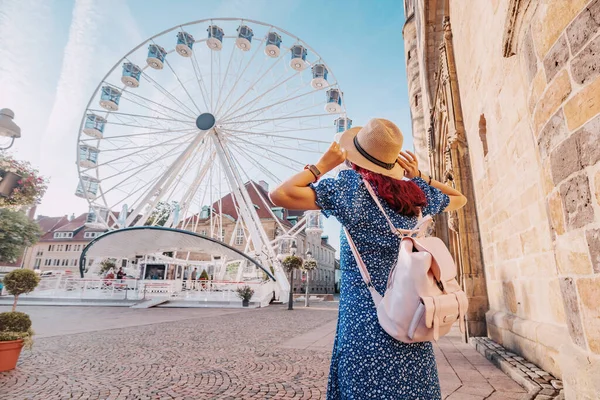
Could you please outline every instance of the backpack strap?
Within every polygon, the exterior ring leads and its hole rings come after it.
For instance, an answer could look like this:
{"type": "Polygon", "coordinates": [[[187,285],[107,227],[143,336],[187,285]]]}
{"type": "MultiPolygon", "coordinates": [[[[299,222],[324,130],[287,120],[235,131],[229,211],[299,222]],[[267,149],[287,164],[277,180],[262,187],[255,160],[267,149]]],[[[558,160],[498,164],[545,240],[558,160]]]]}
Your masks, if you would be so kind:
{"type": "Polygon", "coordinates": [[[396,228],[386,212],[383,207],[379,199],[370,183],[366,180],[363,179],[366,188],[372,198],[386,219],[391,230],[395,235],[400,236],[412,236],[421,232],[428,222],[431,221],[431,216],[423,217],[421,208],[419,210],[418,221],[413,229],[406,229],[396,228]]]}
{"type": "Polygon", "coordinates": [[[373,285],[371,279],[370,275],[366,266],[358,250],[347,229],[344,226],[344,231],[347,238],[361,275],[363,280],[367,286],[370,292],[376,307],[382,299],[382,297],[377,291],[373,285]]]}

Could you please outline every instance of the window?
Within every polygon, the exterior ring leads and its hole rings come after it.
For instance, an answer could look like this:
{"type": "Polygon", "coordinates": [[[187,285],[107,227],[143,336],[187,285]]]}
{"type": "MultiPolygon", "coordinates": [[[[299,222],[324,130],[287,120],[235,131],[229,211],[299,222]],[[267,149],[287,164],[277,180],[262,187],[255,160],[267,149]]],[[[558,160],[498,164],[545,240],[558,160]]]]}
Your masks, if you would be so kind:
{"type": "Polygon", "coordinates": [[[59,264],[60,260],[58,259],[54,259],[53,262],[53,264],[51,265],[55,266],[59,266],[59,264]]]}
{"type": "Polygon", "coordinates": [[[70,251],[72,246],[73,245],[65,245],[65,251],[70,251]]]}
{"type": "Polygon", "coordinates": [[[68,259],[63,259],[61,263],[61,266],[68,266],[68,259]]]}
{"type": "Polygon", "coordinates": [[[52,249],[54,249],[54,245],[49,245],[48,250],[49,251],[51,252],[55,250],[52,249]]]}
{"type": "Polygon", "coordinates": [[[63,238],[72,238],[73,236],[73,232],[55,232],[54,234],[54,238],[56,239],[63,238]]]}
{"type": "Polygon", "coordinates": [[[88,239],[92,239],[97,237],[101,235],[102,232],[85,232],[84,234],[84,238],[88,239]]]}
{"type": "Polygon", "coordinates": [[[244,242],[244,232],[243,228],[238,228],[235,243],[237,245],[242,245],[244,242]]]}
{"type": "Polygon", "coordinates": [[[36,256],[41,256],[43,255],[43,251],[41,248],[37,250],[36,256]]]}
{"type": "Polygon", "coordinates": [[[45,259],[44,264],[44,266],[48,266],[49,264],[50,259],[49,261],[49,259],[45,259]]]}
{"type": "Polygon", "coordinates": [[[222,229],[221,232],[221,240],[224,241],[225,239],[225,229],[222,229]]]}
{"type": "Polygon", "coordinates": [[[63,245],[57,245],[56,247],[56,251],[59,252],[63,251],[63,245]]]}
{"type": "Polygon", "coordinates": [[[205,229],[201,229],[203,230],[200,230],[199,234],[203,236],[206,236],[207,235],[207,231],[205,229]]]}
{"type": "Polygon", "coordinates": [[[72,259],[71,262],[71,266],[77,266],[77,259],[72,259]]]}
{"type": "Polygon", "coordinates": [[[40,258],[36,258],[35,260],[35,264],[33,264],[33,268],[35,269],[39,269],[40,267],[41,262],[42,264],[42,259],[40,258]]]}
{"type": "Polygon", "coordinates": [[[80,251],[81,249],[81,245],[74,245],[74,251],[80,251]]]}

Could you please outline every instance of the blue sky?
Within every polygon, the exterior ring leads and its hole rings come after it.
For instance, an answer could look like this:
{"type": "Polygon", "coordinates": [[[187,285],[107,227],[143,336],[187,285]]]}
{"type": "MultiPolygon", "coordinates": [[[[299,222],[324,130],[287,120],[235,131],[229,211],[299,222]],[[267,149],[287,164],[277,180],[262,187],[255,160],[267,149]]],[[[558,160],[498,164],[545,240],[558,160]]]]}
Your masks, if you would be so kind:
{"type": "MultiPolygon", "coordinates": [[[[397,123],[405,135],[405,148],[412,148],[402,33],[404,20],[402,2],[397,0],[360,1],[285,0],[281,1],[251,0],[206,1],[202,0],[0,0],[0,108],[7,107],[15,110],[16,122],[22,127],[22,138],[16,141],[13,152],[17,158],[29,160],[51,179],[51,185],[39,211],[46,215],[77,214],[87,211],[87,203],[73,195],[78,180],[75,163],[79,123],[91,94],[106,71],[128,51],[148,37],[173,26],[191,21],[213,17],[238,17],[259,20],[282,28],[299,37],[317,51],[333,71],[344,92],[348,115],[358,126],[373,117],[387,118],[397,123]]],[[[326,230],[337,247],[337,225],[327,222],[326,230]]]]}

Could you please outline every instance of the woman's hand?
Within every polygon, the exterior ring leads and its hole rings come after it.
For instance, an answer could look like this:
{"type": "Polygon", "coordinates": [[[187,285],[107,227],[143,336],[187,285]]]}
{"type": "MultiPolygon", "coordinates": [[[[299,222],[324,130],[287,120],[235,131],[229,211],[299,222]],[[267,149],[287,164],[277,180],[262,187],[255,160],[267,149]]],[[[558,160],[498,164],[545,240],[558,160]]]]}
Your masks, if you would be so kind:
{"type": "Polygon", "coordinates": [[[346,160],[347,151],[341,148],[337,142],[333,142],[327,151],[325,152],[316,165],[322,175],[332,170],[340,164],[346,160]]]}
{"type": "Polygon", "coordinates": [[[397,160],[399,164],[405,171],[404,176],[410,179],[421,175],[418,166],[418,162],[416,156],[412,152],[408,151],[401,151],[399,156],[397,160]]]}

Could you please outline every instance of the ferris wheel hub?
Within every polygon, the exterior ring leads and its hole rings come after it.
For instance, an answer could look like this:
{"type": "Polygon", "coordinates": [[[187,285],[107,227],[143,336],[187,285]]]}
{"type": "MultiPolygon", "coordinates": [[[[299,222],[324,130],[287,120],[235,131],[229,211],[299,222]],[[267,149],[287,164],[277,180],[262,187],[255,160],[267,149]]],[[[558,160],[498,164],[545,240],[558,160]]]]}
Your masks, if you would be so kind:
{"type": "Polygon", "coordinates": [[[204,114],[200,114],[196,120],[196,124],[197,128],[203,131],[207,131],[213,128],[215,125],[216,120],[214,116],[210,113],[202,113],[204,114]]]}

